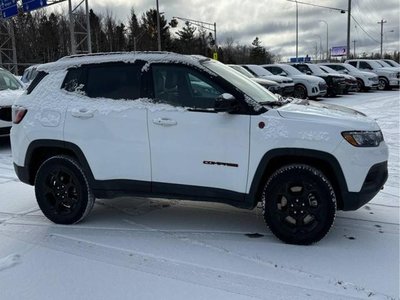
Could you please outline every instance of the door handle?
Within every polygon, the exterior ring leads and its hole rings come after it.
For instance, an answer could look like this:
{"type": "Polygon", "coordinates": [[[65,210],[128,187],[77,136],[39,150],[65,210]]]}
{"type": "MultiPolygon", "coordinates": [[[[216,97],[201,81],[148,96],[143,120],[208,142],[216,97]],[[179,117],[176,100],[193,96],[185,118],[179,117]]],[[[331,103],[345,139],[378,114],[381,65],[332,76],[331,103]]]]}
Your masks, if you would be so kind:
{"type": "Polygon", "coordinates": [[[71,115],[74,117],[82,119],[88,119],[94,117],[94,116],[93,112],[86,109],[78,109],[80,110],[75,110],[71,111],[71,115]]]}
{"type": "Polygon", "coordinates": [[[172,126],[177,125],[177,121],[167,118],[155,118],[157,119],[153,119],[153,123],[157,125],[166,126],[172,126]]]}

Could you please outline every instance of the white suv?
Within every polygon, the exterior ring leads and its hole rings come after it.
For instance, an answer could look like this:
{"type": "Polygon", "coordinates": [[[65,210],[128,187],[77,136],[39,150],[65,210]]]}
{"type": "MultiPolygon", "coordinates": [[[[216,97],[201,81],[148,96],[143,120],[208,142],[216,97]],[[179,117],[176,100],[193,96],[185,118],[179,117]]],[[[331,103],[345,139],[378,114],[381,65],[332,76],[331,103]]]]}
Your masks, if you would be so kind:
{"type": "Polygon", "coordinates": [[[324,79],[316,76],[303,74],[297,69],[290,65],[284,64],[269,64],[261,66],[273,74],[276,75],[286,76],[292,78],[295,84],[294,93],[295,97],[304,99],[309,98],[315,98],[326,95],[328,86],[324,79]]]}
{"type": "Polygon", "coordinates": [[[389,89],[395,87],[397,88],[400,87],[400,73],[398,68],[390,67],[384,67],[379,63],[377,61],[365,59],[354,59],[350,60],[346,60],[345,63],[351,64],[353,66],[361,70],[375,73],[379,76],[379,80],[378,89],[380,90],[389,89]]]}
{"type": "Polygon", "coordinates": [[[39,67],[39,72],[27,91],[13,107],[13,125],[11,137],[14,166],[20,180],[35,187],[37,201],[45,216],[55,223],[70,224],[81,221],[90,211],[96,198],[111,198],[119,196],[149,196],[219,202],[250,209],[262,202],[265,221],[276,236],[287,243],[309,244],[320,240],[331,229],[337,209],[354,210],[365,204],[377,194],[387,179],[388,150],[379,127],[374,120],[347,108],[298,99],[284,100],[222,63],[203,57],[194,57],[162,52],[111,54],[68,57],[39,67]]]}
{"type": "Polygon", "coordinates": [[[335,63],[328,62],[324,63],[321,63],[321,65],[326,66],[333,69],[342,74],[348,74],[356,78],[357,80],[359,90],[365,90],[376,89],[378,86],[379,78],[378,80],[378,75],[372,72],[368,72],[362,71],[351,65],[347,63],[335,63]]]}

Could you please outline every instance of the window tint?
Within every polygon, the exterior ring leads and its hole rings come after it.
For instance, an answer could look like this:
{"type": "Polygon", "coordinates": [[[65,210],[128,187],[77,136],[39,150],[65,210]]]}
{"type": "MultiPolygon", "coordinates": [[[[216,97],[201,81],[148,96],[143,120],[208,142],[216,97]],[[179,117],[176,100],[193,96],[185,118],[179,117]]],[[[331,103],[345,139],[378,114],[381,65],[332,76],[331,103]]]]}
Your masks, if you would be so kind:
{"type": "Polygon", "coordinates": [[[286,74],[286,72],[284,72],[281,68],[273,66],[267,66],[269,67],[264,67],[273,74],[276,75],[281,75],[279,74],[284,73],[286,74]]]}
{"type": "Polygon", "coordinates": [[[370,65],[366,62],[362,61],[361,60],[359,65],[361,69],[372,69],[370,65]]]}
{"type": "Polygon", "coordinates": [[[300,72],[305,73],[310,72],[312,73],[310,69],[309,70],[308,66],[304,65],[297,65],[295,66],[300,72]]]}
{"type": "Polygon", "coordinates": [[[118,99],[135,99],[140,98],[141,74],[141,70],[139,66],[131,64],[116,65],[112,65],[92,66],[87,68],[87,85],[86,89],[87,96],[94,98],[103,97],[101,98],[118,99]]]}
{"type": "Polygon", "coordinates": [[[357,62],[355,61],[351,61],[347,63],[349,63],[349,64],[355,67],[357,67],[357,62]]]}
{"type": "Polygon", "coordinates": [[[215,98],[225,92],[210,80],[198,72],[187,67],[166,65],[152,66],[154,87],[154,94],[156,101],[167,103],[176,106],[204,109],[213,109],[215,104],[215,98]]]}
{"type": "Polygon", "coordinates": [[[85,73],[83,68],[71,68],[73,69],[69,69],[65,79],[63,83],[62,88],[70,92],[84,92],[85,77],[84,74],[85,73]]]}

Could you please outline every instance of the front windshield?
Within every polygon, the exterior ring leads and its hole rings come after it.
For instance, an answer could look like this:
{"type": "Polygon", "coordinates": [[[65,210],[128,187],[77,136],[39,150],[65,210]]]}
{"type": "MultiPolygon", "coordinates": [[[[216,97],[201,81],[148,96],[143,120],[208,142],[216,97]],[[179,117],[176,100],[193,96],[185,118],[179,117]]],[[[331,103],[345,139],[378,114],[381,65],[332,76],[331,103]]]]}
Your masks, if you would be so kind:
{"type": "Polygon", "coordinates": [[[379,60],[379,61],[376,62],[380,64],[384,67],[392,67],[392,66],[384,61],[379,60]]]}
{"type": "Polygon", "coordinates": [[[255,76],[244,68],[240,66],[236,65],[229,65],[230,67],[244,75],[249,78],[256,78],[255,76]]]}
{"type": "Polygon", "coordinates": [[[287,73],[290,75],[305,75],[302,73],[294,67],[289,65],[277,65],[280,67],[287,73]]]}
{"type": "Polygon", "coordinates": [[[348,71],[353,72],[359,72],[361,71],[352,65],[347,63],[343,63],[343,67],[345,67],[348,71]]]}
{"type": "Polygon", "coordinates": [[[250,79],[226,65],[214,60],[207,60],[201,63],[205,67],[223,78],[229,82],[245,94],[251,98],[259,103],[268,102],[275,102],[279,100],[277,96],[270,92],[259,84],[250,79]]]}
{"type": "Polygon", "coordinates": [[[6,71],[2,70],[0,70],[0,91],[7,90],[17,90],[21,88],[22,88],[21,84],[16,80],[12,74],[6,71]]]}
{"type": "Polygon", "coordinates": [[[385,62],[393,67],[400,67],[400,64],[395,61],[391,60],[385,60],[385,62]]]}
{"type": "Polygon", "coordinates": [[[318,66],[311,64],[306,65],[309,67],[313,74],[314,75],[324,75],[324,73],[318,66]]]}
{"type": "Polygon", "coordinates": [[[251,69],[259,76],[269,76],[273,75],[273,74],[264,68],[260,66],[256,65],[251,65],[251,69]]]}
{"type": "Polygon", "coordinates": [[[381,68],[384,66],[376,61],[370,60],[368,60],[368,62],[374,69],[381,68]]]}
{"type": "Polygon", "coordinates": [[[324,72],[329,73],[340,74],[340,73],[333,69],[329,67],[325,66],[320,66],[320,67],[324,72]]]}

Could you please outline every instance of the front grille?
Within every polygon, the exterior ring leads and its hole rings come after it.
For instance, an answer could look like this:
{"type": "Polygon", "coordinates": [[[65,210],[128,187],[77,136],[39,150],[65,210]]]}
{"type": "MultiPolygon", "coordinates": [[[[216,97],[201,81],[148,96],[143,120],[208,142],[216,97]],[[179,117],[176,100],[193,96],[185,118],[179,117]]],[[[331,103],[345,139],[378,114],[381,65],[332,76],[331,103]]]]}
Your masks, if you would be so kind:
{"type": "Polygon", "coordinates": [[[327,90],[327,84],[324,82],[320,82],[318,85],[319,89],[322,91],[327,90]]]}

